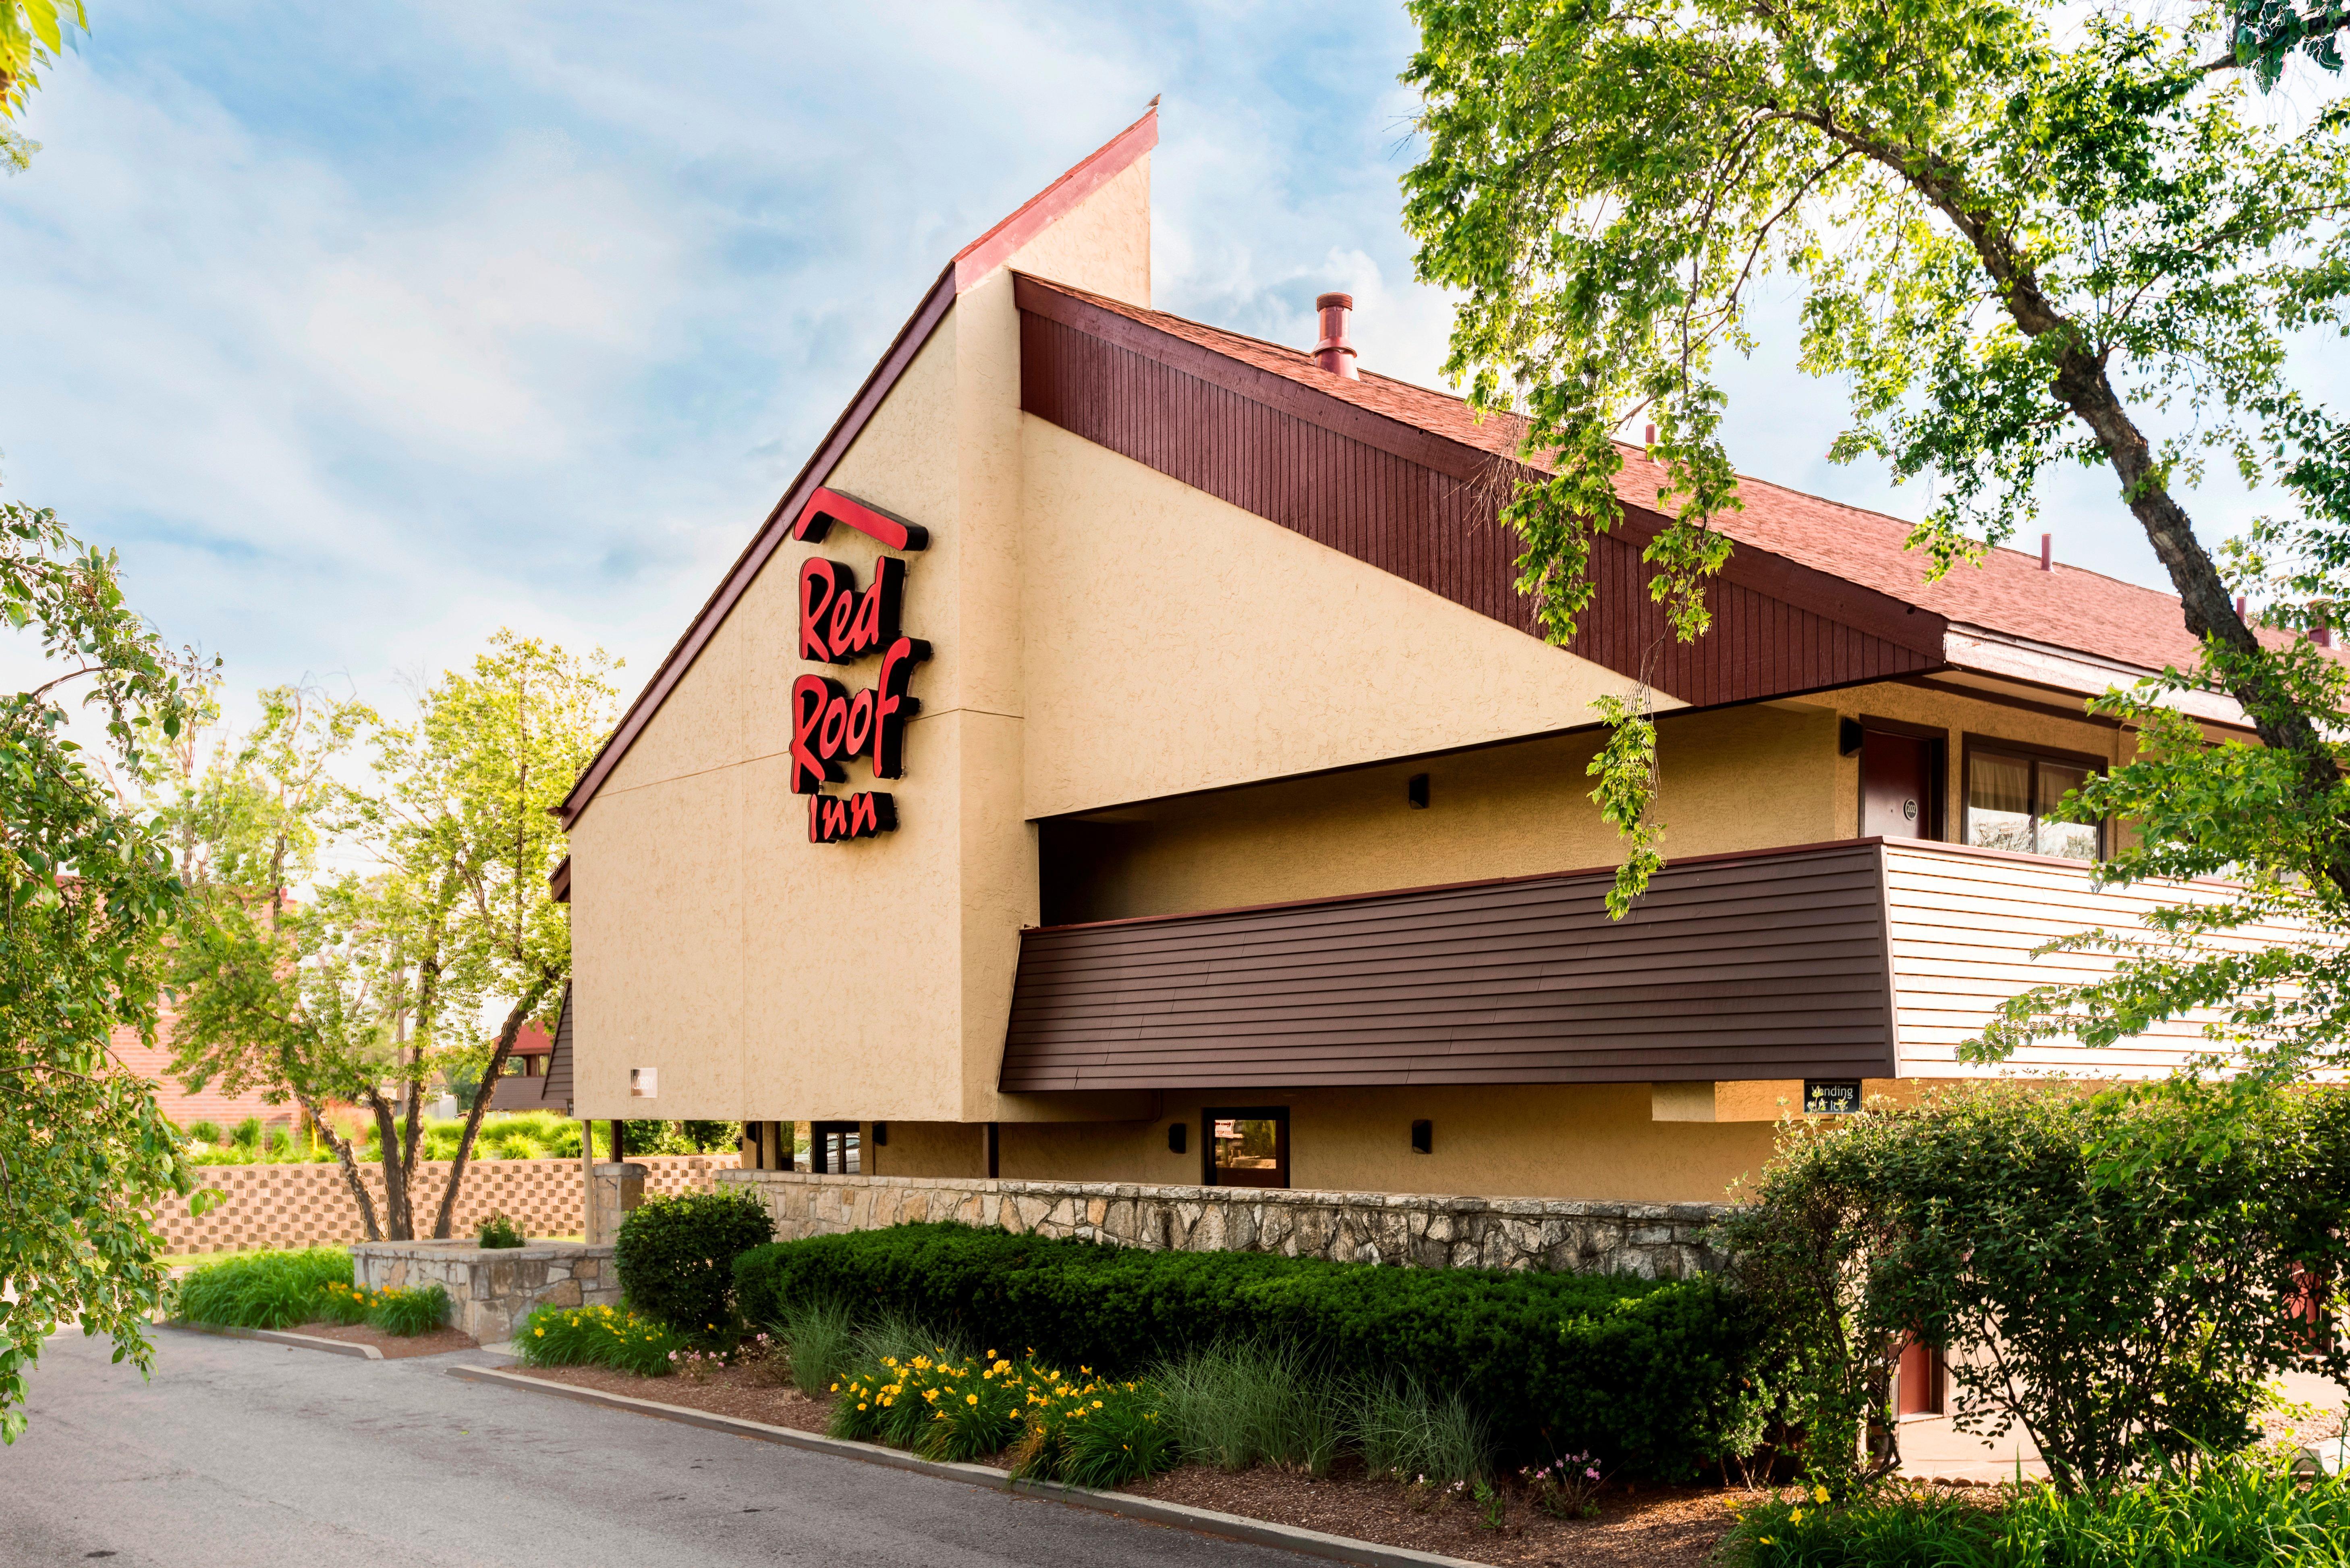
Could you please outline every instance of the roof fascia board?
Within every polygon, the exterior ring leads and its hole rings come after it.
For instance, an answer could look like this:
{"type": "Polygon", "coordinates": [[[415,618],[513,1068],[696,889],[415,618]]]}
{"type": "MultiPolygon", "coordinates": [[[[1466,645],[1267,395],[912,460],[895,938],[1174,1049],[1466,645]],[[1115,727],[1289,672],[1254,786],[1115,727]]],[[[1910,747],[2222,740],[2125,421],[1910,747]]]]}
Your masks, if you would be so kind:
{"type": "Polygon", "coordinates": [[[955,268],[951,264],[942,271],[818,447],[588,766],[555,812],[567,827],[582,813],[775,549],[788,537],[801,512],[868,422],[953,304],[955,268]]]}
{"type": "Polygon", "coordinates": [[[959,294],[998,268],[1050,225],[1071,212],[1158,144],[1157,99],[1145,114],[956,254],[951,268],[959,294]]]}
{"type": "MultiPolygon", "coordinates": [[[[1051,284],[1014,272],[1015,303],[1020,309],[1056,322],[1322,428],[1465,483],[1487,482],[1498,472],[1514,481],[1543,476],[1527,465],[1381,414],[1072,296],[1051,284]]],[[[1739,544],[1722,575],[1725,579],[1932,658],[1941,656],[1946,623],[1940,615],[1753,545],[1739,544]]],[[[1669,525],[1661,514],[1624,502],[1623,531],[1644,544],[1669,525]]]]}
{"type": "MultiPolygon", "coordinates": [[[[1723,579],[1938,660],[1941,659],[1947,639],[1947,622],[1940,614],[1743,541],[1734,541],[1731,556],[1721,575],[1723,579]]],[[[1645,545],[1669,527],[1669,521],[1660,512],[1618,498],[1624,510],[1620,531],[1645,545]]]]}
{"type": "MultiPolygon", "coordinates": [[[[2154,675],[2156,671],[1969,625],[1953,622],[1945,635],[1943,657],[1954,669],[2013,680],[2088,697],[2099,696],[2115,686],[2126,686],[2154,675]]],[[[2252,728],[2241,704],[2221,693],[2190,691],[2172,694],[2169,702],[2189,716],[2237,729],[2252,728]]]]}
{"type": "Polygon", "coordinates": [[[1496,464],[1517,469],[1523,465],[1373,411],[1067,294],[1047,281],[1014,272],[1015,305],[1020,310],[1057,322],[1232,392],[1465,483],[1481,479],[1496,464]]]}

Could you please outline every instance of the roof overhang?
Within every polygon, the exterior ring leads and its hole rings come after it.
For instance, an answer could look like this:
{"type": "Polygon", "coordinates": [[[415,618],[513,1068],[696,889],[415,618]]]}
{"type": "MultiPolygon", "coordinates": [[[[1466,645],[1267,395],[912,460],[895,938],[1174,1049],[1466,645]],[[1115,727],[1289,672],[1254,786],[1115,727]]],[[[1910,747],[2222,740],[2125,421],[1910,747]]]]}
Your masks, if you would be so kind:
{"type": "MultiPolygon", "coordinates": [[[[1943,657],[1951,672],[1937,679],[1937,684],[1973,688],[2028,699],[2035,695],[2049,700],[2085,699],[2137,684],[2161,672],[1974,626],[1953,623],[1945,631],[1943,657]]],[[[2249,735],[2255,732],[2238,701],[2221,692],[2191,690],[2170,694],[2167,704],[2208,725],[2249,735]]]]}

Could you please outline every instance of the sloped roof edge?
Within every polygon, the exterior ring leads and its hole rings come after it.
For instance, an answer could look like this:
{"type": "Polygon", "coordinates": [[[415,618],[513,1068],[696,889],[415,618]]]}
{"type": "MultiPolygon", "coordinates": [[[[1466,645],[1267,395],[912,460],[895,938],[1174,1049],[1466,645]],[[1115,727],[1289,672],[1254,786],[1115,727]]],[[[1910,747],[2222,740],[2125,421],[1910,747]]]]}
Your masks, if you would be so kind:
{"type": "Polygon", "coordinates": [[[585,809],[783,539],[816,490],[822,485],[960,295],[1157,144],[1157,98],[1144,114],[968,245],[948,263],[843,412],[555,811],[567,827],[585,809]]]}
{"type": "Polygon", "coordinates": [[[650,722],[766,561],[790,533],[791,524],[851,445],[942,319],[956,296],[952,263],[939,276],[823,441],[630,706],[555,812],[567,826],[576,819],[650,722]]]}

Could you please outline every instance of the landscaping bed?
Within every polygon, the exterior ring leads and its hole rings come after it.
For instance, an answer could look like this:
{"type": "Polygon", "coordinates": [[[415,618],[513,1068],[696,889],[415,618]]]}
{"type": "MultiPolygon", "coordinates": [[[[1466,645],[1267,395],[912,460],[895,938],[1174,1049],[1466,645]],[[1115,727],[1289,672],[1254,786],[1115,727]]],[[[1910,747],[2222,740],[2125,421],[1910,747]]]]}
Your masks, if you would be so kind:
{"type": "Polygon", "coordinates": [[[366,1323],[347,1324],[328,1322],[315,1322],[293,1325],[289,1332],[323,1339],[373,1346],[385,1360],[432,1355],[477,1347],[478,1342],[471,1335],[451,1326],[411,1335],[399,1335],[366,1323]]]}
{"type": "MultiPolygon", "coordinates": [[[[1417,1507],[1405,1486],[1364,1474],[1359,1464],[1341,1459],[1327,1477],[1315,1479],[1295,1469],[1261,1465],[1232,1473],[1201,1464],[1186,1464],[1118,1489],[1136,1495],[1495,1565],[1705,1563],[1729,1527],[1732,1493],[1703,1487],[1623,1486],[1602,1491],[1596,1519],[1558,1520],[1513,1501],[1498,1530],[1482,1528],[1479,1506],[1467,1500],[1417,1507]]],[[[822,1435],[831,1425],[835,1396],[808,1396],[777,1381],[768,1366],[750,1365],[718,1367],[691,1376],[646,1376],[593,1366],[515,1368],[534,1378],[822,1435]]],[[[972,1461],[1009,1472],[1008,1458],[999,1453],[972,1461]]]]}

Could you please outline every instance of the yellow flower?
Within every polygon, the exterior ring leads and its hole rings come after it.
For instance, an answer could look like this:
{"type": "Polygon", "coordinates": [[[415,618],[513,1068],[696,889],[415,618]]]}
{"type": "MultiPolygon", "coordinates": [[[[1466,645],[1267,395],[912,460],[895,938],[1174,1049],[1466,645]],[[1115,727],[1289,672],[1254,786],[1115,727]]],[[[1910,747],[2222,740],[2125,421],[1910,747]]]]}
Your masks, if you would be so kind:
{"type": "Polygon", "coordinates": [[[1815,1485],[1814,1491],[1814,1500],[1817,1504],[1824,1505],[1829,1501],[1829,1492],[1824,1485],[1815,1485]]]}
{"type": "Polygon", "coordinates": [[[860,1401],[857,1407],[860,1411],[867,1409],[868,1406],[864,1402],[860,1401]]]}
{"type": "Polygon", "coordinates": [[[974,1406],[979,1402],[976,1394],[966,1396],[967,1404],[974,1406]]]}
{"type": "Polygon", "coordinates": [[[1790,1525],[1798,1525],[1802,1522],[1804,1516],[1804,1511],[1799,1507],[1793,1510],[1789,1517],[1790,1525]]]}
{"type": "Polygon", "coordinates": [[[1097,1408],[1103,1407],[1103,1401],[1097,1398],[1092,1401],[1092,1407],[1097,1408]]]}
{"type": "Polygon", "coordinates": [[[535,1330],[536,1336],[544,1337],[546,1332],[544,1328],[538,1328],[535,1330]]]}

